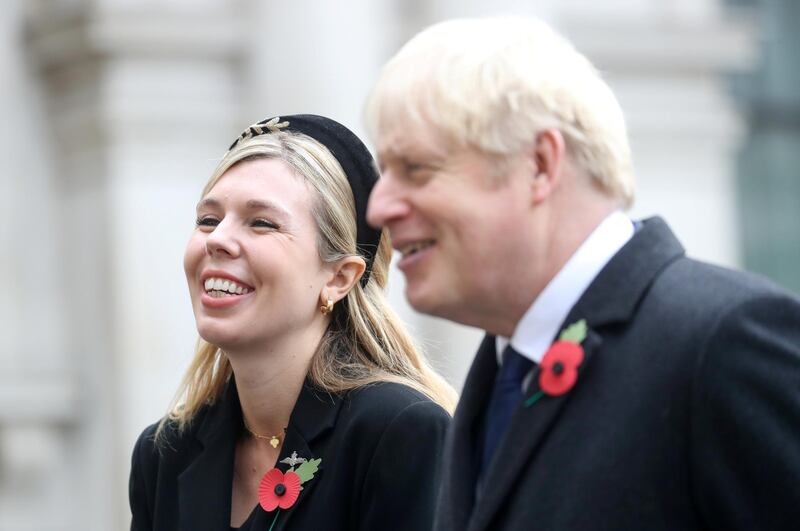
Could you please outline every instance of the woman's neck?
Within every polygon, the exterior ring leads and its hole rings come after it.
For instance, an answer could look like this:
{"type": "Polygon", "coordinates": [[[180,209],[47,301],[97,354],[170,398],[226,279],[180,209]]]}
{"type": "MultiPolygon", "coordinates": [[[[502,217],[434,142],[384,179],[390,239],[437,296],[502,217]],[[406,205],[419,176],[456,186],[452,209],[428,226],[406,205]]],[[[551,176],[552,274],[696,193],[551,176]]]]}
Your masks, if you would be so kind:
{"type": "Polygon", "coordinates": [[[225,350],[233,371],[243,415],[247,427],[254,433],[267,436],[279,435],[282,440],[283,431],[288,425],[289,419],[306,377],[311,360],[316,352],[322,336],[312,338],[305,333],[303,338],[287,342],[282,345],[273,344],[266,347],[237,350],[225,350]]]}

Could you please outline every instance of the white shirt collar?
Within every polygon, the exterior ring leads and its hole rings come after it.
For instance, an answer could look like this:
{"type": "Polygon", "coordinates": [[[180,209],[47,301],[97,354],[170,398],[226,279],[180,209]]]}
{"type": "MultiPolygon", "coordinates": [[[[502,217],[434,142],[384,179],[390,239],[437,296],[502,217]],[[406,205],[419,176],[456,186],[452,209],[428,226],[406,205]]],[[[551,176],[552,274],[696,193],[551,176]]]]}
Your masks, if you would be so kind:
{"type": "MultiPolygon", "coordinates": [[[[615,254],[630,240],[634,233],[634,226],[630,219],[620,211],[614,211],[600,223],[538,296],[517,325],[510,340],[515,350],[538,364],[556,336],[562,323],[570,311],[595,278],[615,254]]],[[[509,342],[508,338],[497,336],[496,345],[498,364],[502,364],[502,352],[509,342]]]]}

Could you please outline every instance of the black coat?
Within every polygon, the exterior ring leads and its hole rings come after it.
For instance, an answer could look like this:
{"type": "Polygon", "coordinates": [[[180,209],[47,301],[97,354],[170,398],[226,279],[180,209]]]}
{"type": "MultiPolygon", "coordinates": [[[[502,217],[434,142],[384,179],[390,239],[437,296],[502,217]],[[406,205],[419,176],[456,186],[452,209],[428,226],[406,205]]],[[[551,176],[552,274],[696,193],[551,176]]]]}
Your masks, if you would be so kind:
{"type": "MultiPolygon", "coordinates": [[[[448,438],[436,527],[439,531],[526,530],[775,530],[800,528],[800,300],[762,279],[690,260],[663,220],[649,219],[599,274],[566,318],[564,326],[585,318],[590,328],[583,344],[586,356],[575,385],[565,396],[543,398],[528,408],[520,405],[484,479],[481,496],[474,500],[476,442],[497,369],[494,337],[485,337],[471,368],[448,438]]],[[[528,396],[538,391],[538,374],[534,376],[528,396]]]]}
{"type": "MultiPolygon", "coordinates": [[[[398,384],[380,383],[340,395],[330,395],[304,385],[291,416],[279,461],[296,452],[302,458],[323,458],[314,478],[305,483],[296,504],[278,515],[274,530],[422,530],[431,529],[444,436],[450,417],[442,408],[412,389],[398,384]]],[[[153,441],[155,425],[149,427],[140,436],[133,453],[130,481],[130,500],[133,517],[131,529],[138,531],[224,531],[230,529],[230,510],[235,441],[242,431],[241,411],[235,385],[231,383],[218,403],[200,411],[188,430],[180,435],[171,428],[164,446],[156,448],[153,441]]],[[[276,513],[266,513],[259,506],[253,529],[268,529],[276,513]]],[[[284,472],[289,466],[278,464],[284,472]]]]}

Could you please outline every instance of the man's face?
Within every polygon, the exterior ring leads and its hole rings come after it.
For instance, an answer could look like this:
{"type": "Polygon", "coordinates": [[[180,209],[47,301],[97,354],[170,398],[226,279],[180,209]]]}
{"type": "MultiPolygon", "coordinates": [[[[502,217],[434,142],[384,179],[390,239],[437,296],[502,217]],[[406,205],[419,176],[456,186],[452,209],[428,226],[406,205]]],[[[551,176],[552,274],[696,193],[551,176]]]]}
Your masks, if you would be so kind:
{"type": "Polygon", "coordinates": [[[478,325],[482,311],[489,312],[510,283],[509,279],[521,265],[514,263],[515,249],[524,230],[524,218],[530,208],[530,190],[524,174],[532,170],[523,158],[508,160],[501,164],[496,159],[471,148],[459,147],[429,127],[409,128],[397,127],[378,138],[378,155],[382,175],[370,197],[367,216],[371,224],[389,229],[393,245],[402,255],[397,265],[406,277],[406,296],[412,306],[419,311],[470,325],[478,325]]]}

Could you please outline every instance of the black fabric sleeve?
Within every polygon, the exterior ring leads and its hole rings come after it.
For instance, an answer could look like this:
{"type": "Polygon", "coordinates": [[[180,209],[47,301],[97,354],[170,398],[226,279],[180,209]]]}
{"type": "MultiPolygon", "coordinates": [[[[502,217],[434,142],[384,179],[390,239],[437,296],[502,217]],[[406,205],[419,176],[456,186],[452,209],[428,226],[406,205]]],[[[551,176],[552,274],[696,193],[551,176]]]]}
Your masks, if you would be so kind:
{"type": "Polygon", "coordinates": [[[129,482],[129,502],[132,515],[131,526],[131,531],[149,531],[153,530],[151,490],[149,496],[146,484],[147,479],[145,473],[150,467],[146,461],[150,461],[147,457],[155,455],[155,447],[153,439],[153,427],[149,427],[140,435],[133,449],[129,482]]]}
{"type": "Polygon", "coordinates": [[[427,531],[432,529],[436,500],[438,493],[440,470],[445,434],[451,417],[435,403],[425,401],[409,405],[392,419],[380,439],[370,463],[362,489],[360,530],[404,530],[427,531]]]}
{"type": "Polygon", "coordinates": [[[711,331],[695,375],[691,427],[693,489],[698,508],[709,529],[739,530],[768,529],[772,530],[795,529],[800,521],[800,303],[790,296],[777,294],[754,297],[732,308],[719,319],[716,329],[711,331]]]}

